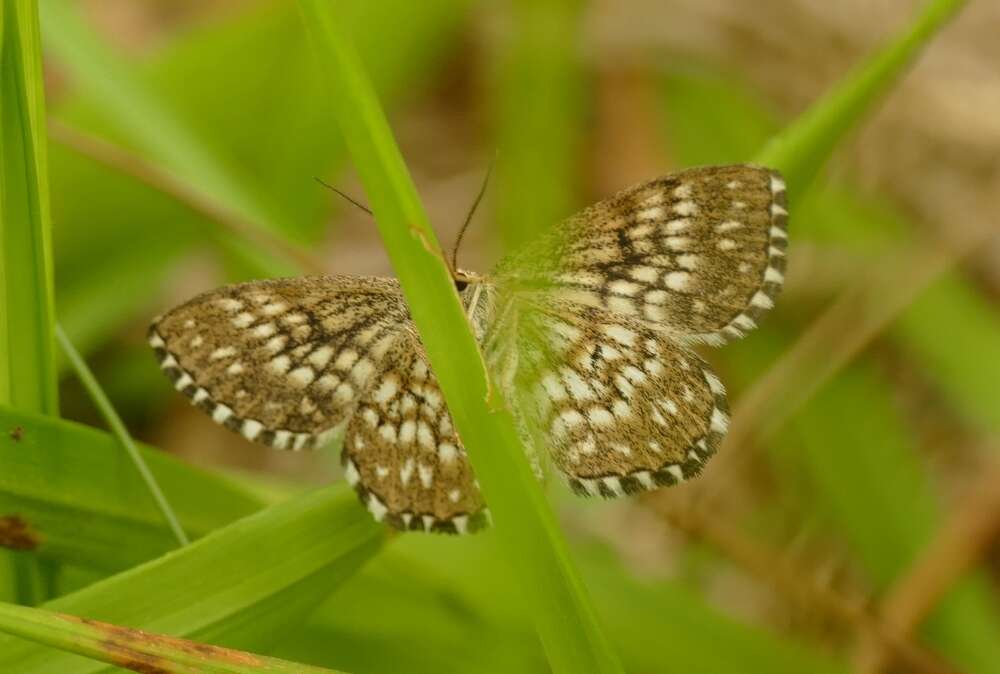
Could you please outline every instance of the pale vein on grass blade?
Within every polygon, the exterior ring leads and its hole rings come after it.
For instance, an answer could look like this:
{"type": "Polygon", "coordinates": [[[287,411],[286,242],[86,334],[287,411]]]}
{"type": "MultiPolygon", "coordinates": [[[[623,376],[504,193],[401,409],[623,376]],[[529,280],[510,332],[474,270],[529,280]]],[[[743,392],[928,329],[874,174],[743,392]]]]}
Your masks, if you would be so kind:
{"type": "Polygon", "coordinates": [[[622,669],[599,625],[587,593],[572,562],[552,512],[522,450],[509,414],[486,405],[490,385],[485,378],[481,356],[470,332],[440,250],[374,92],[331,4],[318,0],[302,0],[298,3],[327,75],[332,98],[337,104],[338,122],[366,191],[383,239],[422,340],[495,519],[496,529],[511,566],[525,589],[525,599],[553,669],[557,673],[620,673],[622,669]]]}

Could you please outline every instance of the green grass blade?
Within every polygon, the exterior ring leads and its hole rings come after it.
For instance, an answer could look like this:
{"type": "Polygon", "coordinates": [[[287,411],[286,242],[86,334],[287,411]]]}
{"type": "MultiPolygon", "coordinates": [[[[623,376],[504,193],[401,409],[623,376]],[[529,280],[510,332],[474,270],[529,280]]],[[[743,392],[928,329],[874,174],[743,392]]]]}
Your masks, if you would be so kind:
{"type": "MultiPolygon", "coordinates": [[[[47,151],[45,127],[46,113],[37,9],[33,1],[13,0],[0,5],[0,403],[50,414],[58,413],[58,382],[53,333],[54,325],[52,256],[47,151]]],[[[33,603],[38,595],[39,582],[30,559],[17,556],[11,558],[14,587],[11,595],[23,603],[33,603]]]]}
{"type": "Polygon", "coordinates": [[[194,642],[172,638],[44,610],[0,603],[0,631],[32,641],[138,672],[157,672],[166,674],[338,674],[331,670],[261,656],[250,653],[208,646],[194,642]]]}
{"type": "Polygon", "coordinates": [[[190,542],[168,501],[120,417],[84,360],[61,328],[57,324],[56,331],[58,340],[63,351],[69,360],[82,384],[110,428],[135,466],[155,503],[179,544],[183,546],[190,542]]]}
{"type": "MultiPolygon", "coordinates": [[[[0,406],[0,541],[10,546],[32,551],[41,558],[114,573],[165,554],[177,545],[142,483],[135,478],[135,470],[112,435],[82,425],[0,406]]],[[[196,539],[264,507],[264,500],[235,482],[188,465],[159,450],[140,446],[139,450],[167,496],[177,505],[177,515],[186,530],[196,539]]]]}
{"type": "Polygon", "coordinates": [[[330,98],[338,103],[336,113],[338,122],[366,191],[384,242],[431,363],[494,516],[497,533],[510,564],[525,589],[526,610],[534,619],[554,672],[621,672],[621,667],[601,629],[588,596],[571,559],[552,512],[520,446],[509,413],[486,405],[489,387],[481,357],[469,328],[440,250],[383,113],[360,62],[329,4],[316,0],[299,2],[308,31],[329,74],[330,98]]]}
{"type": "MultiPolygon", "coordinates": [[[[47,603],[46,609],[229,647],[256,650],[265,649],[350,577],[379,550],[386,534],[357,503],[356,495],[345,487],[337,486],[308,493],[245,518],[186,547],[47,603]]],[[[16,671],[20,674],[88,674],[105,670],[104,665],[12,638],[0,638],[0,671],[16,671]]]]}
{"type": "Polygon", "coordinates": [[[19,1],[3,3],[3,26],[0,47],[0,228],[0,318],[3,334],[0,338],[0,402],[12,404],[25,409],[57,414],[58,401],[55,359],[51,237],[47,172],[47,153],[45,129],[45,107],[37,11],[33,2],[19,1]]]}
{"type": "Polygon", "coordinates": [[[550,1],[522,0],[511,4],[513,28],[501,70],[497,106],[497,141],[500,154],[497,169],[496,215],[504,248],[512,250],[571,214],[577,205],[578,190],[581,184],[581,155],[585,114],[584,81],[579,62],[579,25],[584,4],[578,0],[560,0],[550,1]]]}
{"type": "Polygon", "coordinates": [[[816,103],[791,126],[771,141],[755,159],[757,163],[782,170],[788,183],[790,202],[794,204],[797,197],[805,193],[822,166],[842,139],[859,120],[865,116],[896,82],[930,39],[966,4],[966,0],[930,0],[911,26],[879,51],[867,59],[816,103]]]}

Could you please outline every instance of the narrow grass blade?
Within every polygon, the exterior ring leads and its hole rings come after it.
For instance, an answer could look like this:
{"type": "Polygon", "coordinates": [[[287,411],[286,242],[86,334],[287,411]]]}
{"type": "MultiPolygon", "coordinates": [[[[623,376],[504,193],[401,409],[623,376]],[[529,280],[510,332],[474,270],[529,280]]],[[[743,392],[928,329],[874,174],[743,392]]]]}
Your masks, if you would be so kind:
{"type": "Polygon", "coordinates": [[[161,514],[179,544],[183,546],[190,542],[165,496],[120,417],[82,357],[59,326],[56,326],[57,338],[63,351],[71,363],[77,375],[104,419],[135,466],[161,514]]]}
{"type": "Polygon", "coordinates": [[[428,355],[492,511],[498,534],[509,562],[524,589],[525,611],[533,617],[555,673],[621,672],[621,667],[600,627],[588,595],[571,560],[555,518],[521,448],[509,414],[486,403],[499,397],[495,387],[490,387],[480,353],[471,334],[444,260],[384,115],[358,57],[330,4],[317,0],[302,0],[299,4],[309,34],[328,73],[331,99],[337,102],[337,120],[365,188],[381,234],[428,355]]]}
{"type": "MultiPolygon", "coordinates": [[[[41,558],[113,573],[163,555],[175,546],[174,539],[114,436],[86,426],[0,406],[0,544],[34,553],[41,558]]],[[[159,482],[165,495],[177,504],[177,515],[186,530],[196,539],[263,508],[264,500],[234,481],[188,465],[159,450],[141,446],[138,450],[159,482]]]]}
{"type": "Polygon", "coordinates": [[[3,2],[2,37],[0,44],[0,219],[0,326],[0,401],[26,409],[57,413],[57,379],[55,363],[51,236],[47,174],[47,153],[45,131],[45,107],[37,11],[32,1],[3,2]]]}
{"type": "Polygon", "coordinates": [[[581,184],[581,153],[583,142],[586,101],[583,72],[578,59],[580,25],[583,3],[576,0],[537,1],[522,0],[510,3],[513,23],[498,82],[497,119],[497,141],[500,152],[497,170],[496,213],[503,245],[508,250],[514,249],[571,214],[577,205],[578,190],[581,184]]]}
{"type": "Polygon", "coordinates": [[[805,193],[822,166],[842,139],[858,121],[868,114],[898,80],[933,36],[966,5],[966,0],[930,0],[911,26],[866,60],[815,104],[793,124],[771,141],[756,158],[757,163],[782,170],[788,183],[790,202],[794,204],[799,196],[805,193]]]}
{"type": "MultiPolygon", "coordinates": [[[[357,503],[355,495],[345,487],[338,486],[308,493],[245,518],[186,547],[47,603],[46,609],[235,648],[262,650],[278,639],[350,577],[379,550],[386,534],[357,503]]],[[[105,670],[103,665],[42,646],[0,637],[0,671],[16,671],[20,674],[86,674],[105,670]]]]}
{"type": "MultiPolygon", "coordinates": [[[[46,113],[37,9],[33,1],[11,0],[0,5],[0,403],[16,405],[21,409],[58,414],[58,386],[53,333],[54,325],[51,231],[45,122],[46,113]]],[[[30,603],[36,601],[38,582],[31,560],[20,557],[11,559],[15,586],[11,594],[21,602],[30,603]]]]}
{"type": "Polygon", "coordinates": [[[338,674],[331,670],[149,633],[69,615],[0,603],[0,631],[32,641],[137,672],[156,672],[168,674],[338,674]]]}

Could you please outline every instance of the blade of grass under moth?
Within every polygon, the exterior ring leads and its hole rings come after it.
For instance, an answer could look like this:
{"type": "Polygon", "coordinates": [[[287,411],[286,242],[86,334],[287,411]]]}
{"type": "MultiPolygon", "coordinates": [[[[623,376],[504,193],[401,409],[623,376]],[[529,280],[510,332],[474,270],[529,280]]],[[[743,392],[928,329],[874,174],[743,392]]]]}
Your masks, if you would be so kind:
{"type": "MultiPolygon", "coordinates": [[[[190,545],[47,603],[45,609],[234,648],[263,650],[356,573],[363,564],[380,550],[386,534],[357,503],[356,496],[346,487],[339,485],[300,495],[213,532],[190,545]]],[[[89,674],[106,671],[105,665],[10,637],[0,637],[0,671],[24,674],[89,674]]]]}
{"type": "Polygon", "coordinates": [[[358,57],[330,5],[318,0],[299,1],[307,30],[327,71],[331,99],[337,102],[337,120],[376,217],[379,229],[430,361],[489,504],[506,556],[524,591],[525,607],[534,620],[554,672],[621,672],[621,666],[597,620],[591,601],[574,565],[550,507],[525,457],[509,413],[486,402],[500,397],[495,387],[491,388],[479,350],[470,331],[445,262],[387,122],[358,57]]]}
{"type": "MultiPolygon", "coordinates": [[[[114,436],[84,425],[0,406],[0,544],[28,551],[44,559],[106,572],[117,572],[165,554],[175,546],[174,540],[114,436]]],[[[139,450],[157,478],[166,496],[176,502],[178,518],[192,537],[198,538],[255,512],[266,505],[265,499],[236,481],[187,464],[159,450],[140,445],[139,450]]]]}
{"type": "Polygon", "coordinates": [[[138,672],[157,672],[166,674],[338,674],[331,670],[164,636],[55,612],[0,603],[0,631],[44,645],[138,672]]]}

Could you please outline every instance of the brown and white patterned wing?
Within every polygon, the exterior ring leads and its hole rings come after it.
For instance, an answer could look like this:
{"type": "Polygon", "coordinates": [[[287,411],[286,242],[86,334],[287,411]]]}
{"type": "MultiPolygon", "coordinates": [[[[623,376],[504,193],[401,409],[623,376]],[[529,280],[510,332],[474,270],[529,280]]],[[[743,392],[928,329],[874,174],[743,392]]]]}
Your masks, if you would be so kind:
{"type": "Polygon", "coordinates": [[[642,320],[673,333],[681,341],[697,341],[716,344],[741,337],[755,326],[761,315],[772,307],[784,279],[787,217],[784,182],[776,171],[754,166],[734,165],[691,169],[638,185],[591,207],[562,224],[523,253],[502,262],[497,271],[498,283],[513,288],[548,288],[553,296],[642,320]]]}
{"type": "Polygon", "coordinates": [[[488,517],[466,453],[454,428],[436,379],[429,367],[416,335],[409,331],[392,346],[376,376],[374,385],[360,398],[357,410],[346,429],[342,458],[346,478],[357,490],[362,501],[378,521],[386,521],[398,529],[470,534],[486,525],[488,517]]]}
{"type": "Polygon", "coordinates": [[[696,475],[718,446],[728,427],[728,409],[723,385],[699,356],[643,321],[596,308],[581,308],[566,300],[550,302],[538,297],[538,303],[521,317],[519,383],[536,404],[527,414],[546,436],[554,463],[568,476],[571,487],[578,494],[610,497],[670,485],[696,475]]]}
{"type": "Polygon", "coordinates": [[[383,364],[384,357],[409,324],[409,316],[397,282],[390,279],[327,276],[269,280],[224,287],[199,296],[154,320],[148,336],[161,365],[176,387],[215,420],[249,439],[279,449],[302,449],[323,443],[334,429],[351,415],[359,398],[367,392],[383,364]]]}

